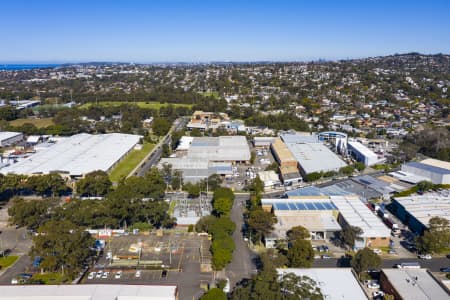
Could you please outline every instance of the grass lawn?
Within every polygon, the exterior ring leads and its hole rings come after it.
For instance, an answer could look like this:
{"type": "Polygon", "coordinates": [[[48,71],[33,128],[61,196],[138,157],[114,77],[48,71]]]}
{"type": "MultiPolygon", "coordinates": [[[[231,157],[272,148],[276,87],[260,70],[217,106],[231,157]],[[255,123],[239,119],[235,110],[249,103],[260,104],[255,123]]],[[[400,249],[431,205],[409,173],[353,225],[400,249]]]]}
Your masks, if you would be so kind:
{"type": "Polygon", "coordinates": [[[46,284],[60,284],[65,282],[68,281],[67,277],[64,276],[60,274],[62,273],[48,273],[42,274],[36,273],[35,275],[34,273],[32,278],[35,280],[41,280],[46,284]]]}
{"type": "Polygon", "coordinates": [[[34,125],[38,128],[44,128],[54,124],[52,118],[39,118],[35,119],[21,118],[23,119],[18,119],[11,121],[10,120],[10,125],[15,126],[20,126],[26,123],[30,123],[34,125]]]}
{"type": "Polygon", "coordinates": [[[206,97],[212,97],[216,99],[220,99],[219,93],[217,92],[203,92],[199,93],[206,97]]]}
{"type": "MultiPolygon", "coordinates": [[[[133,106],[134,102],[108,101],[102,101],[97,104],[93,103],[86,103],[80,106],[79,108],[84,109],[97,105],[102,106],[119,106],[123,104],[128,104],[133,106]]],[[[141,108],[158,109],[162,107],[165,107],[169,105],[169,103],[149,102],[139,101],[135,103],[141,108]]],[[[179,104],[173,103],[172,105],[175,107],[185,107],[190,108],[193,106],[190,104],[179,104]]]]}
{"type": "Polygon", "coordinates": [[[0,265],[1,269],[7,268],[8,267],[12,265],[18,260],[19,256],[9,256],[5,257],[1,257],[0,260],[0,265]]]}
{"type": "Polygon", "coordinates": [[[112,182],[118,182],[122,177],[126,177],[145,157],[153,148],[156,145],[148,143],[144,143],[144,144],[141,150],[132,150],[111,172],[109,176],[112,182]]]}

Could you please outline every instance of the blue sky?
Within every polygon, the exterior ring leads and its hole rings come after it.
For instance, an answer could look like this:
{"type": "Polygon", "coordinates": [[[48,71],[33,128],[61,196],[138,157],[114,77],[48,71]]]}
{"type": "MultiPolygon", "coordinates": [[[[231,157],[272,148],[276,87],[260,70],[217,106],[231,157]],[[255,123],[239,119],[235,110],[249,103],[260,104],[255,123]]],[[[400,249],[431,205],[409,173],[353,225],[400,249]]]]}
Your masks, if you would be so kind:
{"type": "Polygon", "coordinates": [[[300,1],[225,1],[169,0],[165,1],[111,0],[77,0],[41,1],[6,0],[0,2],[0,62],[69,62],[92,61],[131,61],[135,62],[228,60],[233,61],[330,59],[364,57],[416,51],[423,53],[450,53],[450,1],[405,1],[401,0],[381,1],[300,1]]]}

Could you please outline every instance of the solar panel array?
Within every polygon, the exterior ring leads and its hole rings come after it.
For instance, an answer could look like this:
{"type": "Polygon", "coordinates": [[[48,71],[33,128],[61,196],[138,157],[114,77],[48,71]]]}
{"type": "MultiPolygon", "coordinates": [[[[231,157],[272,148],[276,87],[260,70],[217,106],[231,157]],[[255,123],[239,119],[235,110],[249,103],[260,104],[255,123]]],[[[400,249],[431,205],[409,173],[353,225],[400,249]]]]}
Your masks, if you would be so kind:
{"type": "Polygon", "coordinates": [[[281,202],[273,203],[273,206],[275,210],[337,210],[337,208],[332,202],[316,201],[314,202],[281,202]]]}

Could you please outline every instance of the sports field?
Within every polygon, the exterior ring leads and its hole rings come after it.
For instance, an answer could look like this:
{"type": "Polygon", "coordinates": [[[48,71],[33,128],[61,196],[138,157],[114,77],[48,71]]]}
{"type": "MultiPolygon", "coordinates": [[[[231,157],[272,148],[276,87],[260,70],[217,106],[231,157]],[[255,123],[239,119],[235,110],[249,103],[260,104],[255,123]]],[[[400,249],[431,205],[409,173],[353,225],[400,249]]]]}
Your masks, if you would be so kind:
{"type": "MultiPolygon", "coordinates": [[[[86,103],[80,106],[81,109],[89,108],[89,107],[97,105],[100,106],[119,106],[123,104],[133,105],[135,104],[141,108],[158,109],[162,108],[160,107],[165,107],[169,105],[169,103],[150,102],[139,101],[137,102],[133,102],[111,101],[102,101],[104,102],[92,103],[86,103]]],[[[190,108],[193,106],[190,104],[184,104],[170,103],[171,104],[175,107],[185,107],[190,108]]]]}
{"type": "Polygon", "coordinates": [[[37,119],[29,118],[24,118],[20,119],[15,119],[17,120],[10,121],[10,125],[14,126],[16,127],[21,126],[26,123],[30,123],[34,125],[38,128],[44,128],[54,124],[52,118],[35,118],[37,119]]]}

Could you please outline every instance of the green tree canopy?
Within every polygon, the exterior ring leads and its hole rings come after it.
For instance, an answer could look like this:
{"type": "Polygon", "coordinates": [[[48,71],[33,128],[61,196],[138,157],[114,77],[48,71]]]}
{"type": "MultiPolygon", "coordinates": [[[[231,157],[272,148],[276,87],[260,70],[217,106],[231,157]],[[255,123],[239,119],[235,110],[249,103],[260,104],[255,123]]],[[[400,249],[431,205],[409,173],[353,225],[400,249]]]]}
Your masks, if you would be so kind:
{"type": "Polygon", "coordinates": [[[81,179],[77,183],[77,192],[83,196],[94,196],[98,197],[105,196],[111,190],[112,184],[107,173],[103,171],[99,170],[98,171],[94,171],[87,174],[81,179]]]}
{"type": "Polygon", "coordinates": [[[171,127],[171,125],[169,121],[165,118],[158,117],[153,120],[152,127],[153,132],[155,135],[162,136],[166,135],[169,131],[171,127]]]}
{"type": "Polygon", "coordinates": [[[447,219],[439,217],[434,217],[430,219],[428,229],[423,232],[423,235],[418,238],[417,241],[418,250],[422,253],[441,253],[448,249],[450,242],[450,231],[449,222],[447,219]]]}
{"type": "Polygon", "coordinates": [[[381,264],[381,260],[380,256],[379,256],[369,248],[365,247],[357,252],[353,258],[352,257],[351,264],[352,266],[359,275],[364,272],[365,272],[370,269],[376,269],[380,268],[381,264]]]}
{"type": "Polygon", "coordinates": [[[51,220],[39,227],[38,234],[33,239],[34,244],[30,251],[30,256],[40,256],[42,260],[41,267],[46,270],[52,272],[60,270],[63,275],[66,274],[73,276],[77,274],[91,253],[91,248],[94,244],[94,240],[89,233],[69,221],[64,220],[60,221],[51,220]]]}
{"type": "Polygon", "coordinates": [[[340,233],[340,239],[344,244],[349,246],[352,250],[354,248],[355,244],[356,241],[360,241],[362,240],[361,236],[363,233],[362,229],[358,227],[346,225],[346,227],[345,225],[340,233]]]}
{"type": "Polygon", "coordinates": [[[290,247],[287,253],[287,257],[290,267],[307,267],[305,268],[311,267],[314,260],[314,251],[312,247],[311,242],[307,240],[300,239],[292,242],[290,247]]]}
{"type": "Polygon", "coordinates": [[[302,226],[294,226],[296,227],[292,227],[287,233],[288,240],[292,242],[293,241],[301,239],[306,239],[310,238],[310,235],[309,230],[302,226]]]}

